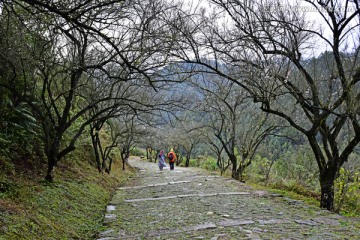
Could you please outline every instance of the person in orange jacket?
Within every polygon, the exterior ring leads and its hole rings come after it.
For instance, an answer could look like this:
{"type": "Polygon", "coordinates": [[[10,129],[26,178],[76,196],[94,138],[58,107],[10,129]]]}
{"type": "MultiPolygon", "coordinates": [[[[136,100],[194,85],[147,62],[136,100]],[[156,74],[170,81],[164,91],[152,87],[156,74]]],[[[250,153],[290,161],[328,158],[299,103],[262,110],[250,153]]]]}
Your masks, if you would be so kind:
{"type": "Polygon", "coordinates": [[[169,160],[170,170],[174,170],[174,164],[177,158],[177,157],[172,147],[170,151],[167,156],[167,157],[169,160]]]}

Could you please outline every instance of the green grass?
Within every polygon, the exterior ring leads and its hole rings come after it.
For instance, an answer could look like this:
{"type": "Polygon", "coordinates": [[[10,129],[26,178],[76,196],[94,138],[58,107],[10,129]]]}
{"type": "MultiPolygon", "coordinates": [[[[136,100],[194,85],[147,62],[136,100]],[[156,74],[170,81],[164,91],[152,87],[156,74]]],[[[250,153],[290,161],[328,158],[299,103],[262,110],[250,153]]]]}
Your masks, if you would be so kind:
{"type": "Polygon", "coordinates": [[[27,239],[94,239],[97,232],[101,231],[103,227],[102,224],[105,208],[111,197],[114,189],[126,181],[128,177],[133,172],[129,171],[122,172],[120,165],[115,164],[112,175],[98,173],[95,168],[86,163],[73,163],[71,168],[67,167],[69,163],[62,163],[57,169],[55,173],[55,180],[52,184],[42,180],[43,175],[36,173],[29,173],[27,176],[25,170],[23,174],[11,175],[1,175],[0,184],[0,240],[27,239]]]}
{"type": "Polygon", "coordinates": [[[259,188],[270,191],[273,193],[282,195],[290,198],[296,200],[304,201],[306,204],[314,206],[319,207],[319,200],[317,197],[311,196],[313,194],[307,194],[303,192],[302,193],[298,193],[291,190],[282,189],[267,187],[265,187],[257,185],[253,185],[254,187],[259,189],[259,188]]]}

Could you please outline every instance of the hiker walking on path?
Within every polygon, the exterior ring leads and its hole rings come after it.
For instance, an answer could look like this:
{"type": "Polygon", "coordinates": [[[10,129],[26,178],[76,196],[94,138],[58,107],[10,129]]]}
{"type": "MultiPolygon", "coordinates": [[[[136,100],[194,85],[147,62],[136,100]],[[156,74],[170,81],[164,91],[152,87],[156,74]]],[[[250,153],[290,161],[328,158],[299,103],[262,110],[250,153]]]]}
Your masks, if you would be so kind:
{"type": "Polygon", "coordinates": [[[165,159],[165,155],[163,150],[161,150],[158,156],[158,165],[161,172],[163,169],[163,167],[166,167],[165,159]]]}
{"type": "Polygon", "coordinates": [[[170,151],[168,154],[169,163],[170,167],[170,170],[174,170],[174,164],[177,158],[177,157],[172,147],[170,151]]]}

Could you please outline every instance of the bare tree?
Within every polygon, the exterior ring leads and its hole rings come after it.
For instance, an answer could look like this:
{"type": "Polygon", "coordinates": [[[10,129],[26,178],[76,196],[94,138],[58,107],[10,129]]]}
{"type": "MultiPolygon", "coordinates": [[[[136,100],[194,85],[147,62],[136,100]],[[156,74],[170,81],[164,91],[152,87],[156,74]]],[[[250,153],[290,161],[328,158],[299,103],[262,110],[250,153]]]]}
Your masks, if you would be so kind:
{"type": "Polygon", "coordinates": [[[208,145],[210,146],[210,150],[214,153],[217,158],[217,166],[219,167],[221,176],[222,176],[231,165],[231,161],[230,160],[227,156],[225,157],[226,154],[224,154],[224,148],[220,141],[217,140],[213,133],[205,132],[204,134],[208,141],[208,145]]]}
{"type": "MultiPolygon", "coordinates": [[[[199,126],[199,122],[196,122],[194,118],[192,118],[193,114],[188,112],[188,114],[185,113],[181,120],[180,119],[176,127],[177,130],[174,136],[172,136],[174,145],[177,146],[177,150],[179,154],[185,157],[185,167],[190,167],[190,160],[199,144],[203,141],[200,130],[201,130],[201,126],[199,126]]],[[[179,155],[179,160],[177,160],[177,165],[181,164],[182,159],[179,155]]]]}
{"type": "Polygon", "coordinates": [[[255,110],[257,106],[251,100],[244,90],[234,83],[225,81],[220,78],[213,78],[197,85],[203,93],[205,99],[200,106],[201,111],[206,114],[204,123],[207,127],[215,136],[221,144],[221,148],[212,139],[210,145],[215,148],[220,164],[222,150],[225,151],[232,165],[232,177],[237,180],[244,181],[244,171],[250,165],[258,147],[267,136],[276,129],[275,124],[269,124],[268,115],[255,110]]]}
{"type": "Polygon", "coordinates": [[[43,128],[45,152],[48,160],[47,180],[52,181],[54,168],[59,160],[75,149],[75,143],[88,125],[96,121],[99,123],[110,118],[123,109],[143,109],[145,105],[144,98],[125,95],[123,93],[133,92],[133,88],[149,88],[154,89],[153,76],[157,69],[164,64],[167,56],[156,54],[158,48],[163,46],[151,40],[152,30],[157,24],[154,17],[163,12],[165,6],[152,0],[139,2],[135,1],[128,2],[118,1],[69,1],[53,2],[38,0],[8,1],[2,3],[2,7],[21,20],[27,17],[23,23],[28,30],[43,36],[43,53],[34,56],[37,64],[34,70],[34,76],[26,81],[36,92],[35,101],[33,97],[26,102],[31,106],[43,128]],[[79,126],[74,132],[68,130],[75,125],[79,126]],[[64,141],[64,135],[68,135],[69,142],[64,141]],[[123,82],[131,82],[128,86],[123,82]]]}
{"type": "Polygon", "coordinates": [[[295,4],[275,0],[259,1],[209,0],[220,11],[210,20],[204,12],[194,15],[185,14],[189,20],[181,26],[179,17],[171,21],[171,27],[181,32],[182,50],[174,48],[174,55],[187,62],[198,63],[207,67],[207,71],[223,76],[247,90],[256,102],[261,103],[261,110],[285,119],[290,125],[306,136],[314,154],[320,173],[321,196],[320,207],[334,211],[334,182],[342,166],[360,140],[359,109],[359,84],[360,76],[358,39],[360,10],[358,1],[315,1],[305,0],[300,2],[314,8],[320,27],[310,20],[299,5],[300,1],[295,4]],[[329,51],[315,58],[312,54],[318,53],[323,49],[329,51]],[[225,23],[214,21],[221,16],[225,23]]]}
{"type": "Polygon", "coordinates": [[[141,119],[141,113],[131,114],[124,115],[118,119],[118,126],[121,131],[120,137],[118,142],[121,153],[121,157],[123,161],[123,170],[125,170],[125,163],[129,159],[130,155],[130,151],[137,145],[142,143],[142,140],[147,133],[148,135],[148,131],[145,126],[143,121],[141,119]]]}

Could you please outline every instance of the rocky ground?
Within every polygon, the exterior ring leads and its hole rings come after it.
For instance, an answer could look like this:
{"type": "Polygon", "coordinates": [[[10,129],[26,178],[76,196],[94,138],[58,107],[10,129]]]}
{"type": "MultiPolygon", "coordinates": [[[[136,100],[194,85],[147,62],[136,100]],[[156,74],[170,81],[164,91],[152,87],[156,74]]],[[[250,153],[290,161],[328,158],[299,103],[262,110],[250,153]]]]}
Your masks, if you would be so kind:
{"type": "Polygon", "coordinates": [[[123,239],[209,239],[214,240],[237,239],[320,239],[360,239],[360,221],[356,219],[343,217],[289,198],[263,191],[259,191],[232,179],[212,175],[200,169],[175,167],[174,172],[166,168],[161,173],[155,163],[148,162],[138,159],[132,159],[129,164],[139,169],[138,175],[130,180],[126,186],[120,187],[107,207],[105,218],[106,231],[99,233],[98,239],[104,240],[123,239]]]}

